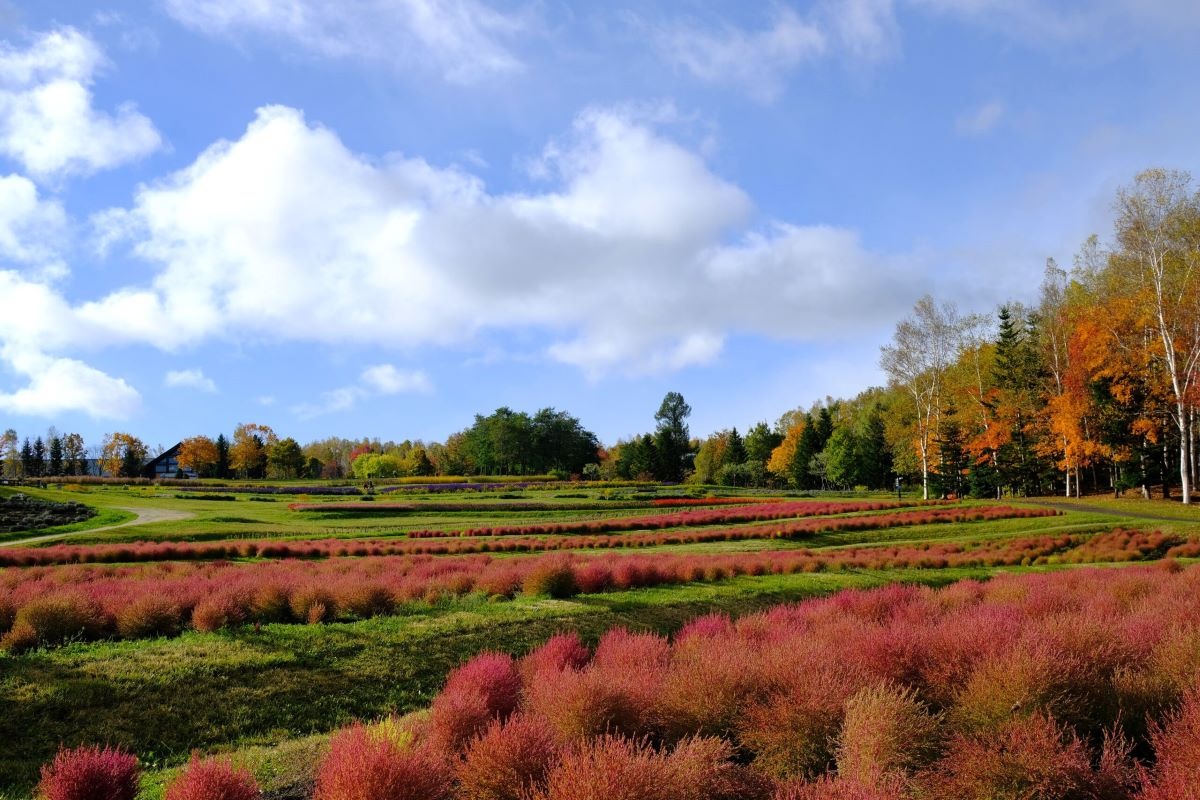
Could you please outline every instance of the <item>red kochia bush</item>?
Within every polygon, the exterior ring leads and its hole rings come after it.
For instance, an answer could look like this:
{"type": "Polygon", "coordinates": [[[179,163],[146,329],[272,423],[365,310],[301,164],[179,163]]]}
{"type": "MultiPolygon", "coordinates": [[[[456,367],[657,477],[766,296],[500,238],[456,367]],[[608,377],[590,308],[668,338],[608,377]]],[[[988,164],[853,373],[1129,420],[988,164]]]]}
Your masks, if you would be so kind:
{"type": "Polygon", "coordinates": [[[1138,796],[1138,800],[1195,800],[1200,797],[1200,685],[1187,694],[1181,707],[1166,720],[1165,724],[1155,726],[1151,734],[1156,760],[1153,772],[1145,776],[1146,789],[1138,796]]]}
{"type": "Polygon", "coordinates": [[[535,682],[544,674],[552,674],[567,669],[576,670],[582,668],[591,657],[590,651],[582,643],[578,634],[574,632],[555,634],[543,644],[522,658],[518,666],[527,685],[535,682]]]}
{"type": "Polygon", "coordinates": [[[548,596],[552,598],[565,598],[573,596],[579,591],[573,567],[568,558],[546,558],[526,574],[522,586],[524,594],[531,596],[548,596]]]}
{"type": "Polygon", "coordinates": [[[165,800],[254,800],[261,795],[256,781],[248,770],[235,767],[229,759],[201,759],[194,755],[191,762],[167,788],[164,796],[165,800]]]}
{"type": "Polygon", "coordinates": [[[494,719],[504,720],[517,708],[521,694],[521,677],[512,658],[500,653],[482,653],[450,673],[445,687],[434,701],[430,721],[432,741],[445,752],[456,752],[471,738],[479,733],[494,719]]]}
{"type": "Polygon", "coordinates": [[[682,743],[671,752],[657,752],[645,742],[603,735],[595,741],[575,745],[549,774],[545,789],[533,796],[538,800],[766,800],[770,795],[769,785],[764,779],[731,762],[732,750],[728,743],[716,739],[695,739],[682,743]]]}
{"type": "Polygon", "coordinates": [[[427,747],[406,745],[392,740],[384,733],[372,731],[361,725],[355,725],[336,734],[331,742],[329,751],[318,767],[314,800],[447,800],[451,797],[452,775],[448,766],[427,747]]]}
{"type": "Polygon", "coordinates": [[[518,713],[502,723],[495,719],[482,734],[470,742],[456,771],[459,784],[457,800],[523,800],[534,787],[542,785],[549,770],[561,753],[562,745],[552,729],[544,719],[518,713]]]}
{"type": "Polygon", "coordinates": [[[39,800],[133,800],[138,793],[139,767],[136,757],[118,748],[85,746],[70,750],[61,749],[51,763],[42,768],[40,781],[36,793],[39,800]]]}
{"type": "Polygon", "coordinates": [[[1097,777],[1092,769],[1090,755],[1080,740],[1064,730],[1049,717],[1034,715],[1014,719],[980,736],[960,736],[951,741],[946,754],[920,781],[931,797],[1001,800],[1088,800],[1097,797],[1097,777]]]}

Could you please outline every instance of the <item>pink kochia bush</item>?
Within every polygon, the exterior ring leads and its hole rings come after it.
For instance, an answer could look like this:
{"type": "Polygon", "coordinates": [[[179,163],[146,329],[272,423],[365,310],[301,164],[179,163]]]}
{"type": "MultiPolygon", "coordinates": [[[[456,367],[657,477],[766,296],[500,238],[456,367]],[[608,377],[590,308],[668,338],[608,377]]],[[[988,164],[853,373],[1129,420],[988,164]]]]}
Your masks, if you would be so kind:
{"type": "MultiPolygon", "coordinates": [[[[118,635],[130,638],[168,634],[188,625],[205,632],[246,623],[291,622],[310,624],[391,613],[408,603],[435,603],[468,595],[510,598],[519,593],[565,597],[577,592],[592,593],[747,576],[858,569],[974,567],[1040,564],[1052,558],[1071,560],[1079,545],[1122,532],[1092,536],[1077,534],[964,542],[936,542],[895,547],[876,546],[825,550],[802,549],[724,554],[670,553],[595,556],[564,552],[531,558],[494,559],[485,555],[436,558],[427,556],[235,563],[161,563],[133,566],[61,566],[0,572],[0,594],[6,594],[15,611],[11,629],[0,638],[0,647],[17,651],[74,640],[118,635]]],[[[1000,662],[990,667],[1006,676],[1021,674],[1032,680],[1037,669],[1054,667],[1053,653],[1021,653],[1027,662],[1018,673],[1000,662]]],[[[1107,545],[1099,544],[1091,552],[1112,554],[1107,545]]],[[[1086,661],[1087,649],[1077,650],[1077,658],[1086,661]]],[[[1008,707],[996,700],[992,710],[1008,707]]]]}
{"type": "MultiPolygon", "coordinates": [[[[718,615],[700,617],[672,638],[618,629],[606,633],[590,653],[573,634],[558,635],[517,661],[496,653],[481,654],[452,673],[428,716],[388,758],[402,764],[419,759],[445,782],[419,796],[491,800],[581,800],[743,798],[770,800],[921,800],[928,797],[1018,800],[1181,800],[1195,798],[1200,750],[1200,570],[1160,566],[999,577],[985,584],[967,580],[940,590],[895,586],[781,606],[734,621],[718,615]],[[1012,664],[1015,678],[997,681],[996,664],[1012,664]],[[1057,671],[1019,665],[1056,664],[1057,671]],[[1141,709],[1153,709],[1148,727],[1141,709]]],[[[356,727],[350,735],[361,749],[370,737],[356,727]]],[[[366,796],[318,793],[318,800],[366,796]]],[[[416,796],[379,790],[373,797],[416,796]]]]}
{"type": "MultiPolygon", "coordinates": [[[[1086,569],[958,582],[942,589],[896,585],[869,591],[848,591],[731,620],[718,614],[697,618],[670,639],[651,633],[612,629],[590,650],[573,634],[559,634],[520,659],[483,652],[452,671],[428,714],[369,726],[359,724],[337,733],[317,769],[315,800],[848,800],[1195,800],[1200,744],[1200,569],[1166,566],[1086,569]]],[[[80,767],[62,753],[42,783],[76,787],[78,793],[42,791],[53,800],[122,797],[84,790],[112,784],[112,770],[80,767]]],[[[104,764],[113,751],[86,751],[104,764]]]]}
{"type": "Polygon", "coordinates": [[[42,768],[41,779],[35,794],[39,800],[133,800],[138,792],[140,770],[135,756],[116,748],[84,746],[74,749],[61,749],[52,762],[42,768]]]}
{"type": "Polygon", "coordinates": [[[254,800],[260,796],[260,790],[254,778],[248,770],[236,768],[228,759],[201,759],[194,756],[190,763],[175,780],[168,785],[163,800],[254,800]]]}
{"type": "Polygon", "coordinates": [[[451,796],[451,772],[448,764],[427,745],[415,745],[404,735],[395,736],[390,729],[373,729],[358,724],[333,736],[328,753],[318,768],[314,800],[449,800],[451,796]]]}

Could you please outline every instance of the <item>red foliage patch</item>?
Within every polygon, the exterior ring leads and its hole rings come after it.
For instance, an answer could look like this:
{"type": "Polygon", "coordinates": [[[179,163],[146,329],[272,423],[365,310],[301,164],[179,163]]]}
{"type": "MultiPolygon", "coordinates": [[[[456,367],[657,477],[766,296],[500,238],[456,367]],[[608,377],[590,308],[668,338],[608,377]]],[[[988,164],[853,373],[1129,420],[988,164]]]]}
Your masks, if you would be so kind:
{"type": "Polygon", "coordinates": [[[84,746],[71,750],[61,749],[52,762],[42,768],[37,794],[39,800],[133,800],[138,793],[139,767],[136,757],[118,748],[84,746]]]}

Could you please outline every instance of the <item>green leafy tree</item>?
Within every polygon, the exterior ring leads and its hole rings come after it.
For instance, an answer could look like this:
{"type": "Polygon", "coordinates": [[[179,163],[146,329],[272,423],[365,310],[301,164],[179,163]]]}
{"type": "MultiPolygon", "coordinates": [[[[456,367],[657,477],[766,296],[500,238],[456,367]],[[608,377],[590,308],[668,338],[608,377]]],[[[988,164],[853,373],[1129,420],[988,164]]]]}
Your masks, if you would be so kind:
{"type": "Polygon", "coordinates": [[[299,477],[304,469],[306,462],[302,449],[296,440],[290,436],[276,442],[270,447],[268,457],[269,466],[273,474],[285,479],[299,477]]]}
{"type": "Polygon", "coordinates": [[[748,431],[744,442],[747,460],[765,465],[771,457],[772,452],[782,443],[784,436],[774,430],[764,421],[756,424],[748,431]]]}

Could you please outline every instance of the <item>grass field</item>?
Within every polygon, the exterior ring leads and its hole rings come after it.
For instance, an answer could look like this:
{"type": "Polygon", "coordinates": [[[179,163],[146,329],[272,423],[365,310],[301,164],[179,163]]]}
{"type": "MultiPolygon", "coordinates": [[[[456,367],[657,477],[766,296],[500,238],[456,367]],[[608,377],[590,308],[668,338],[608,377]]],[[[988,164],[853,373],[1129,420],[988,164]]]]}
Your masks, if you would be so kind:
{"type": "MultiPolygon", "coordinates": [[[[325,624],[231,624],[205,634],[185,623],[180,636],[117,639],[114,635],[0,654],[0,797],[26,797],[44,763],[60,744],[119,743],[133,750],[150,769],[145,796],[156,797],[163,776],[193,752],[236,752],[251,763],[267,785],[282,787],[298,780],[326,734],[357,719],[407,713],[427,707],[451,669],[482,650],[522,655],[559,631],[577,631],[589,644],[617,625],[669,635],[692,618],[717,610],[738,617],[784,601],[897,582],[942,585],[961,579],[1065,567],[1068,559],[1057,556],[1008,566],[949,566],[931,569],[839,567],[791,574],[713,575],[696,580],[551,599],[526,592],[497,598],[473,589],[395,603],[390,612],[364,619],[340,610],[325,624]]],[[[403,539],[407,532],[555,522],[576,524],[677,512],[651,505],[655,493],[622,489],[599,490],[507,489],[466,494],[411,494],[386,500],[416,504],[417,510],[397,513],[299,512],[288,509],[293,502],[346,502],[346,498],[238,494],[234,500],[181,499],[178,487],[92,487],[27,490],[42,499],[84,501],[101,512],[81,525],[5,536],[5,545],[38,536],[37,547],[138,542],[213,542],[269,539],[282,541],[403,539]],[[138,514],[165,510],[183,518],[122,526],[138,514]],[[426,511],[419,505],[461,503],[461,510],[426,511]],[[538,510],[502,508],[512,503],[537,503],[538,510]]],[[[1116,528],[1163,531],[1178,540],[1200,536],[1200,514],[1169,503],[1086,498],[1081,501],[1053,500],[1061,515],[824,532],[796,541],[766,538],[638,548],[639,559],[687,553],[700,558],[805,550],[822,552],[833,562],[839,550],[868,546],[921,547],[959,543],[971,547],[1070,534],[1074,544],[1116,528]]],[[[0,569],[0,598],[33,596],[26,579],[65,582],[83,592],[94,578],[85,566],[0,569]]],[[[250,570],[264,559],[237,559],[225,569],[250,570]]],[[[499,553],[492,558],[521,564],[538,556],[499,553]]],[[[981,510],[997,504],[969,501],[952,507],[981,510]]],[[[657,495],[674,497],[686,493],[678,487],[662,487],[657,495]]],[[[831,517],[871,517],[868,511],[843,511],[831,517]]],[[[735,490],[711,494],[738,497],[735,490]]]]}

